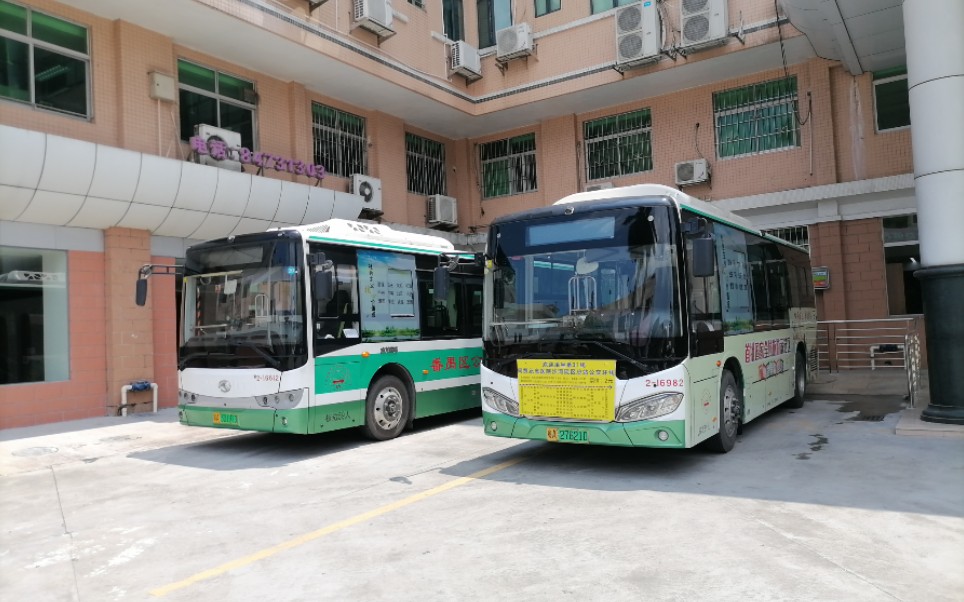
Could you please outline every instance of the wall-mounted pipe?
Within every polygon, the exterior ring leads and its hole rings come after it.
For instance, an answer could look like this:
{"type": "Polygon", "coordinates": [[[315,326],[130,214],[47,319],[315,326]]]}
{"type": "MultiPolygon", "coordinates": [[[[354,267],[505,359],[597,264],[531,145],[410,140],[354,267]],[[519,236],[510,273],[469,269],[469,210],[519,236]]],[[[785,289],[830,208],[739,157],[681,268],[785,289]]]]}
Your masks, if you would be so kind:
{"type": "Polygon", "coordinates": [[[127,395],[129,391],[135,390],[139,391],[144,390],[149,386],[152,390],[153,400],[153,412],[156,413],[158,409],[158,387],[157,383],[150,383],[146,381],[140,381],[123,386],[121,390],[122,399],[121,410],[121,415],[126,416],[129,405],[127,401],[127,395]]]}

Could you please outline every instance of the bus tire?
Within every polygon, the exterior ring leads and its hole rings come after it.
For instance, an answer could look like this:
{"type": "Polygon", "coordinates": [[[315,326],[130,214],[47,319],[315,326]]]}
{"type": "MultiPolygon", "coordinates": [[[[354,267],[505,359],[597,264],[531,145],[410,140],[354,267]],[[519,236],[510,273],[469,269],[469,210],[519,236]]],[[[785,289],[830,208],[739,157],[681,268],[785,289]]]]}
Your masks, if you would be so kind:
{"type": "Polygon", "coordinates": [[[787,408],[796,409],[802,408],[804,404],[804,397],[806,389],[807,377],[807,369],[806,359],[802,351],[798,350],[796,354],[794,373],[794,395],[785,404],[787,408]]]}
{"type": "Polygon", "coordinates": [[[397,437],[406,426],[411,409],[411,405],[407,389],[402,381],[394,376],[387,375],[379,378],[370,386],[366,400],[365,423],[362,428],[364,433],[368,438],[381,441],[397,437]]]}
{"type": "Polygon", "coordinates": [[[721,375],[720,396],[720,429],[716,435],[707,440],[707,447],[712,451],[720,453],[729,452],[734,447],[740,428],[743,406],[742,393],[733,374],[728,370],[724,370],[721,375]]]}

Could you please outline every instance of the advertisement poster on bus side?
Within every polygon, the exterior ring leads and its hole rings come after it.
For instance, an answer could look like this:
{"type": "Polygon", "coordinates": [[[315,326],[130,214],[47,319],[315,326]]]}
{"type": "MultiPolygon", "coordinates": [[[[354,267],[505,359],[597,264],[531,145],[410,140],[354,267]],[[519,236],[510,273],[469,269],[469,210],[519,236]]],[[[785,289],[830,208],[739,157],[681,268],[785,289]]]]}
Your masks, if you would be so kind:
{"type": "Polygon", "coordinates": [[[740,231],[729,228],[718,228],[715,234],[719,263],[721,293],[722,299],[722,312],[725,332],[732,333],[753,332],[752,288],[749,276],[750,272],[747,256],[747,247],[744,234],[740,231]]]}
{"type": "Polygon", "coordinates": [[[407,340],[420,338],[420,330],[416,299],[415,276],[415,257],[383,252],[358,250],[358,270],[360,285],[360,307],[363,341],[407,340]]]}

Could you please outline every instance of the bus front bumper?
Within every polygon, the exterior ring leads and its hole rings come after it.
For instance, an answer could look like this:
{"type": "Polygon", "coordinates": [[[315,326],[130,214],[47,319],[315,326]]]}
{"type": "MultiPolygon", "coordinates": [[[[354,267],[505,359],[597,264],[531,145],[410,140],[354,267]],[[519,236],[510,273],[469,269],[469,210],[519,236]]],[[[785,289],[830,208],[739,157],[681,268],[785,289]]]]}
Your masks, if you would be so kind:
{"type": "Polygon", "coordinates": [[[308,409],[283,410],[265,409],[231,409],[178,405],[178,414],[180,423],[185,425],[232,429],[236,430],[304,434],[308,432],[308,409]]]}
{"type": "Polygon", "coordinates": [[[557,442],[640,447],[677,448],[685,448],[684,424],[683,420],[665,421],[645,421],[629,423],[620,423],[560,422],[513,417],[497,413],[483,412],[484,431],[486,435],[557,442]]]}

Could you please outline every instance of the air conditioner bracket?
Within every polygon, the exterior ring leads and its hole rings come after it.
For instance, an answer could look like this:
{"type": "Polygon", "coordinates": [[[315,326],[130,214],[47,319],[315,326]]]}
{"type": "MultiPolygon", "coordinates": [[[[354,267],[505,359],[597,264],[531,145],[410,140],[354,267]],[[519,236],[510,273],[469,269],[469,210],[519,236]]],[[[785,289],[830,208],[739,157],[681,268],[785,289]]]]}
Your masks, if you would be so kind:
{"type": "Polygon", "coordinates": [[[311,0],[307,0],[308,8],[308,13],[310,14],[314,12],[318,8],[327,2],[327,0],[321,0],[315,1],[311,0]]]}

